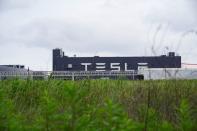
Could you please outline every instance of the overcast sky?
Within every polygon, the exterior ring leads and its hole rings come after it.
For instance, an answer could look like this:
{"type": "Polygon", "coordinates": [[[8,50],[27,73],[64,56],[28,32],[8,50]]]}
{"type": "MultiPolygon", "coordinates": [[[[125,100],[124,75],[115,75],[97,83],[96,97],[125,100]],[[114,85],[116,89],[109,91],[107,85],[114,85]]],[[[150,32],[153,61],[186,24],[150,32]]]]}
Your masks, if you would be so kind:
{"type": "Polygon", "coordinates": [[[92,56],[96,55],[103,56],[129,56],[160,55],[168,51],[175,51],[182,56],[182,62],[197,63],[197,0],[0,0],[0,64],[24,64],[25,66],[35,70],[50,70],[52,65],[51,63],[52,59],[52,49],[57,47],[63,49],[66,55],[72,56],[75,54],[78,56],[92,56]]]}

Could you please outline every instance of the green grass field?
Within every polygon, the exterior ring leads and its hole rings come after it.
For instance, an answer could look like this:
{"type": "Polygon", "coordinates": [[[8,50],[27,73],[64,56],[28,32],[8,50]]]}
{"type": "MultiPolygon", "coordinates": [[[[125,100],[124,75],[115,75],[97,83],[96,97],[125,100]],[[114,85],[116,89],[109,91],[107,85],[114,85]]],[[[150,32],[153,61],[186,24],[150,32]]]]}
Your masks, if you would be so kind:
{"type": "Polygon", "coordinates": [[[151,81],[138,81],[116,80],[97,80],[69,81],[47,80],[49,81],[15,80],[7,80],[3,81],[0,81],[0,130],[4,131],[31,130],[35,131],[44,130],[55,130],[59,131],[63,130],[72,131],[113,131],[111,130],[134,131],[193,131],[197,130],[197,80],[173,80],[151,81]]]}

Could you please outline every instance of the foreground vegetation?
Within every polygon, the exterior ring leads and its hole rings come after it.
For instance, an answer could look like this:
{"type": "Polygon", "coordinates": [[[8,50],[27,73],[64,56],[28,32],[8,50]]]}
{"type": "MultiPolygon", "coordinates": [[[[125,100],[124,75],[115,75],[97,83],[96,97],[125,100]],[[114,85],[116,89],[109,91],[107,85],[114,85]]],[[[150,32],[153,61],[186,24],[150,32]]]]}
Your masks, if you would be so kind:
{"type": "Polygon", "coordinates": [[[151,131],[172,131],[176,130],[184,131],[197,130],[197,80],[181,80],[147,81],[106,80],[99,80],[67,81],[50,80],[46,81],[18,80],[7,80],[5,81],[0,81],[0,130],[55,130],[59,131],[62,130],[81,131],[79,130],[92,131],[96,130],[100,131],[117,130],[140,131],[144,130],[151,131]]]}

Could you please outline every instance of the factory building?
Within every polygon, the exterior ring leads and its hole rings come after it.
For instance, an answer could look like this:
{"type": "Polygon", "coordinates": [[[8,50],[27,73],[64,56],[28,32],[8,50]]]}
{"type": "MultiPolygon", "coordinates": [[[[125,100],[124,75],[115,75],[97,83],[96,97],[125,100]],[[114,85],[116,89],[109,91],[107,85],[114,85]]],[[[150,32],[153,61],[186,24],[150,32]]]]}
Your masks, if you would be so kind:
{"type": "Polygon", "coordinates": [[[90,57],[77,57],[76,55],[72,57],[66,56],[62,50],[62,49],[57,48],[53,50],[53,67],[52,71],[31,71],[27,69],[22,65],[0,65],[0,80],[17,77],[24,79],[30,78],[33,79],[47,79],[48,77],[56,79],[71,79],[73,80],[90,78],[95,79],[104,79],[102,78],[116,79],[120,77],[132,80],[136,79],[139,80],[146,78],[146,76],[150,77],[149,71],[148,73],[144,73],[143,70],[146,71],[146,69],[157,70],[157,68],[159,72],[163,69],[165,69],[165,75],[166,73],[167,69],[172,70],[176,69],[181,68],[181,56],[176,56],[174,52],[170,52],[166,55],[156,56],[139,56],[117,57],[102,57],[98,56],[90,57]]]}
{"type": "Polygon", "coordinates": [[[0,65],[0,71],[11,71],[18,72],[16,71],[21,72],[27,72],[27,68],[26,70],[24,65],[0,65]]]}
{"type": "Polygon", "coordinates": [[[23,79],[26,79],[28,75],[29,70],[24,68],[26,67],[23,65],[0,65],[0,80],[8,79],[11,78],[15,77],[19,77],[23,79]]]}
{"type": "Polygon", "coordinates": [[[181,56],[177,56],[176,57],[175,52],[169,52],[168,55],[154,56],[146,56],[126,57],[101,57],[97,56],[91,57],[78,57],[74,56],[74,57],[65,56],[63,51],[61,50],[63,49],[55,48],[57,49],[53,49],[53,71],[126,71],[137,70],[141,68],[181,68],[181,56]]]}

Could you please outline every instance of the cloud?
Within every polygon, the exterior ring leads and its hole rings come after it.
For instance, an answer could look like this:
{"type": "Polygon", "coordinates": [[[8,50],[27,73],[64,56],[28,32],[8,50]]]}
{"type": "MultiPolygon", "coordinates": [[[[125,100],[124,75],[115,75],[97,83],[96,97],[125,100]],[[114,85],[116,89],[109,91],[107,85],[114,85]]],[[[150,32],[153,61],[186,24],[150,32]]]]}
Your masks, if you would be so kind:
{"type": "MultiPolygon", "coordinates": [[[[176,51],[181,35],[190,30],[197,30],[197,16],[195,10],[196,0],[161,0],[163,1],[153,0],[148,1],[144,0],[82,0],[84,1],[76,0],[18,0],[0,0],[0,45],[3,50],[13,47],[22,47],[25,49],[30,50],[30,48],[37,49],[39,54],[43,56],[42,52],[38,51],[44,50],[50,54],[51,49],[54,48],[59,47],[64,49],[67,55],[75,54],[84,55],[93,55],[96,53],[100,55],[151,55],[151,46],[154,45],[158,55],[161,54],[167,45],[172,51],[176,51]]],[[[196,36],[190,32],[189,34],[181,40],[188,45],[182,44],[177,51],[184,56],[185,50],[190,50],[190,46],[192,47],[191,56],[184,61],[197,61],[194,56],[197,48],[194,44],[196,41],[196,36]]],[[[7,55],[7,64],[13,59],[11,55],[7,55]]],[[[19,49],[17,50],[11,50],[16,53],[24,51],[19,49]]],[[[5,55],[0,52],[0,59],[5,55]]],[[[38,59],[32,57],[32,61],[36,61],[38,59]]],[[[16,56],[16,59],[20,59],[20,56],[16,56]]],[[[44,57],[42,58],[46,60],[48,58],[44,57]]],[[[25,62],[27,58],[23,58],[25,62]]],[[[2,62],[6,63],[6,59],[2,62]]],[[[32,63],[25,63],[29,65],[32,63]]]]}
{"type": "Polygon", "coordinates": [[[156,2],[160,2],[159,6],[151,7],[153,8],[149,15],[147,16],[150,21],[155,22],[168,22],[173,25],[173,29],[177,32],[179,32],[187,30],[190,28],[195,28],[196,26],[197,18],[195,13],[193,13],[192,8],[191,10],[190,5],[191,3],[186,0],[176,0],[174,1],[167,0],[163,1],[158,1],[156,2]]]}

